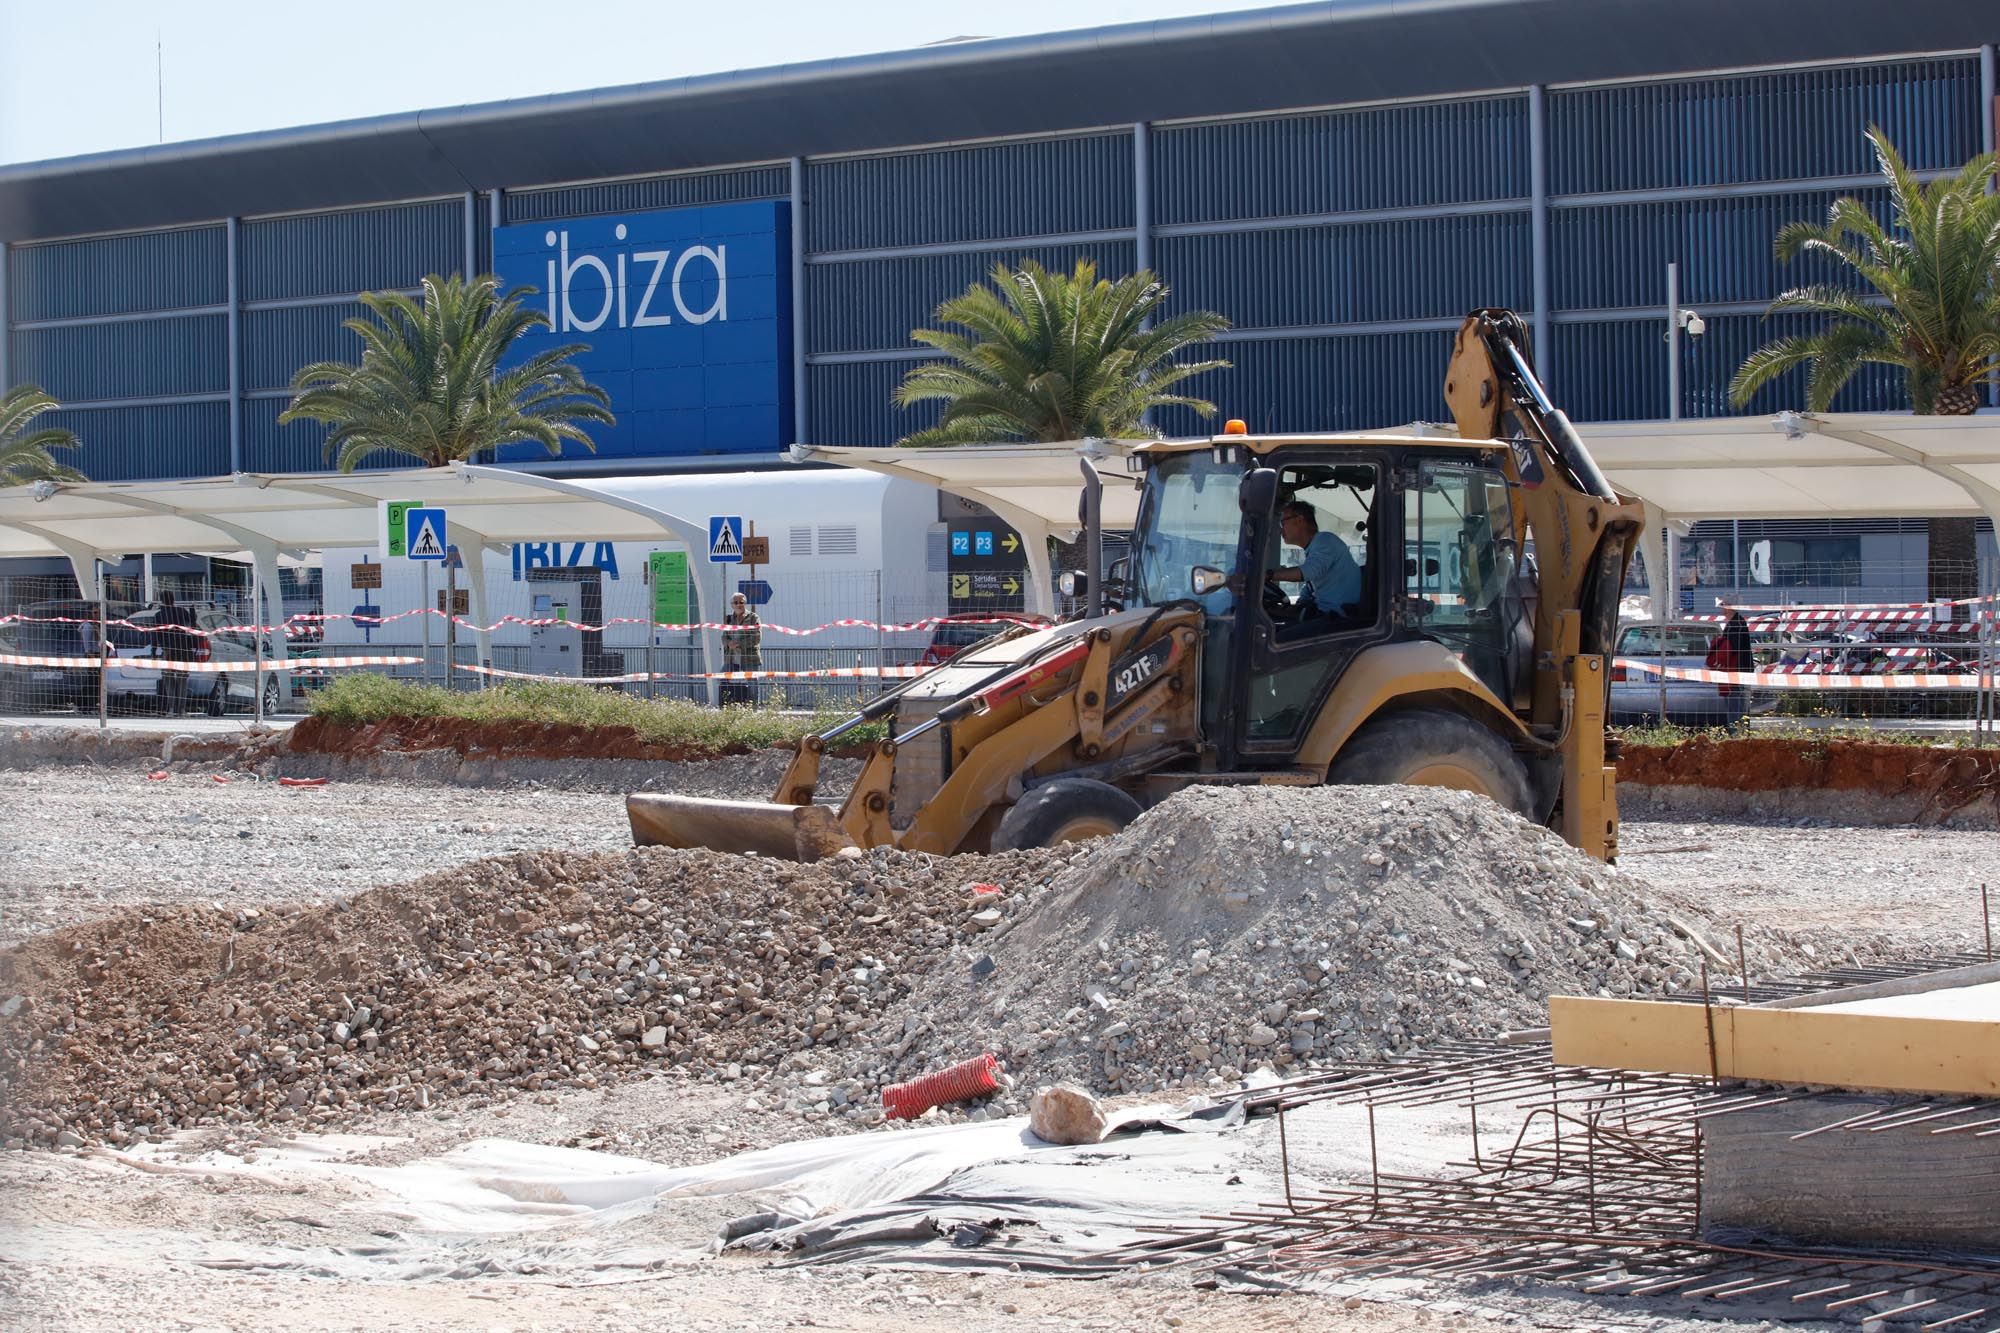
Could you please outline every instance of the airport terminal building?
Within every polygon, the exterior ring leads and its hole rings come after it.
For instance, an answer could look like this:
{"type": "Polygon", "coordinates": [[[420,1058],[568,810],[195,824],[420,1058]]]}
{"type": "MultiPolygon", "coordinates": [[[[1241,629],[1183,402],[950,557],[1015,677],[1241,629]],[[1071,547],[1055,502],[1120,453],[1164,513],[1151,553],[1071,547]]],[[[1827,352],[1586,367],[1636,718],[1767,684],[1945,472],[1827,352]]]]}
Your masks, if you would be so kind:
{"type": "MultiPolygon", "coordinates": [[[[1217,309],[1234,323],[1221,351],[1234,365],[1193,385],[1254,430],[1354,429],[1438,418],[1448,334],[1468,307],[1501,304],[1530,312],[1545,378],[1579,421],[1668,417],[1666,266],[1708,331],[1682,345],[1681,415],[1722,415],[1728,378],[1748,350],[1789,324],[1762,314],[1773,293],[1820,273],[1772,259],[1773,233],[1846,192],[1881,197],[1864,130],[1879,123],[1918,169],[1951,169],[1993,144],[2000,9],[1988,0],[1934,0],[1887,10],[1873,0],[1332,0],[1261,11],[998,40],[431,111],[0,168],[0,383],[37,382],[59,398],[93,480],[169,478],[324,468],[320,427],[278,424],[292,374],[306,362],[357,357],[356,295],[469,268],[537,288],[557,341],[588,343],[584,368],[611,392],[619,418],[591,454],[502,460],[570,474],[734,470],[777,463],[791,443],[888,444],[931,420],[890,402],[935,306],[1004,261],[1093,259],[1109,275],[1150,266],[1172,285],[1176,306],[1217,309]]],[[[1892,380],[1857,380],[1841,407],[1899,407],[1892,380]]],[[[1748,410],[1797,405],[1785,387],[1748,410]]]]}

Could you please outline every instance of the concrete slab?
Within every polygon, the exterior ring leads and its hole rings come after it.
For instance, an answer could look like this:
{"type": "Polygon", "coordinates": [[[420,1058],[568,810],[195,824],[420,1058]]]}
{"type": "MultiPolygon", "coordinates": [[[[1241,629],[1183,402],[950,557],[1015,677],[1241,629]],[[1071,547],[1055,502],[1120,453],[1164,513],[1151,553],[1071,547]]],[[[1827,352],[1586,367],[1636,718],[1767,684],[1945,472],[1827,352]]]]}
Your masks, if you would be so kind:
{"type": "Polygon", "coordinates": [[[2000,1021],[2000,980],[1986,983],[1923,991],[1905,995],[1860,999],[1821,1006],[1816,1011],[1945,1020],[2000,1021]]]}

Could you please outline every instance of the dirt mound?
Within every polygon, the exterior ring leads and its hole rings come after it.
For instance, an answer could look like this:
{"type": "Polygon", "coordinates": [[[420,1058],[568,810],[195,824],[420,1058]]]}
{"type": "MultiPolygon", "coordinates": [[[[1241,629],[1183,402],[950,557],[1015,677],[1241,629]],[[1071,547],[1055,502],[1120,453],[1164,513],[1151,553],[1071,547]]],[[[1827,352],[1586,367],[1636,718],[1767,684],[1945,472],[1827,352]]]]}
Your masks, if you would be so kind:
{"type": "Polygon", "coordinates": [[[997,1099],[1009,1111],[1034,1084],[1068,1079],[1114,1093],[1209,1085],[1261,1066],[1347,1060],[1542,1022],[1549,992],[1651,993],[1690,983],[1694,953],[1662,914],[1698,915],[1649,900],[1637,883],[1572,851],[1554,836],[1465,793],[1381,788],[1184,791],[1119,836],[1085,848],[947,859],[883,849],[809,866],[707,852],[525,853],[490,859],[327,906],[235,910],[158,908],[43,935],[0,955],[0,1138],[12,1144],[128,1139],[175,1127],[260,1121],[327,1123],[359,1109],[424,1108],[443,1098],[584,1085],[668,1065],[721,1079],[758,1075],[757,1098],[808,1117],[877,1115],[883,1085],[991,1049],[1023,1085],[997,1099]]]}
{"type": "Polygon", "coordinates": [[[1632,878],[1578,854],[1554,835],[1467,793],[1405,788],[1248,789],[1194,789],[1175,795],[1042,892],[1009,900],[1009,920],[990,938],[966,943],[899,1010],[922,1051],[861,1072],[865,1078],[895,1078],[925,1064],[992,1048],[1025,1083],[1071,1080],[1125,1093],[1232,1079],[1257,1066],[1365,1058],[1449,1039],[1544,1024],[1549,993],[1652,994],[1691,983],[1696,951],[1665,919],[1701,920],[1696,912],[1660,903],[1632,878]]]}
{"type": "Polygon", "coordinates": [[[1793,790],[1865,792],[1884,796],[1916,795],[1942,814],[2000,793],[2000,752],[1952,746],[1934,746],[1807,738],[1733,738],[1720,740],[1698,737],[1674,746],[1624,746],[1618,764],[1619,782],[1658,786],[1689,786],[1748,792],[1793,790]]]}
{"type": "Polygon", "coordinates": [[[696,748],[645,741],[631,728],[545,723],[480,721],[462,718],[397,717],[370,724],[335,722],[311,715],[292,727],[285,748],[294,754],[365,755],[386,751],[449,750],[463,757],[491,759],[622,759],[681,762],[747,753],[749,747],[696,748]]]}
{"type": "Polygon", "coordinates": [[[982,930],[968,882],[1038,883],[1065,863],[1055,852],[949,859],[887,851],[810,866],[702,852],[649,849],[619,854],[531,853],[487,860],[324,907],[228,910],[161,908],[53,932],[0,954],[0,1137],[15,1144],[140,1137],[169,1128],[259,1120],[325,1122],[357,1108],[425,1107],[446,1096],[579,1085],[664,1062],[733,1079],[745,1065],[792,1071],[820,1113],[861,1103],[860,1088],[827,1083],[821,1070],[836,1049],[883,1039],[882,1015],[922,977],[932,958],[982,930]]]}

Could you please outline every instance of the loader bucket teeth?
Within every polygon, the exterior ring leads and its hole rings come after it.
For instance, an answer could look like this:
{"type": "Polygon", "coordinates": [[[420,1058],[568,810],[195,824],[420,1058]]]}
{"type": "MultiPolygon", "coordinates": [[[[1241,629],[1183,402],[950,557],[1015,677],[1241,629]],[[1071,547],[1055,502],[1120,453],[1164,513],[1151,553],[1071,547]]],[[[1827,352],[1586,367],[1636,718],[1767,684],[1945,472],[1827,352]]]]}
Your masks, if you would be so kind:
{"type": "Polygon", "coordinates": [[[840,825],[834,808],[822,805],[786,805],[755,801],[735,801],[646,793],[627,796],[628,817],[635,845],[709,849],[735,853],[752,852],[804,862],[817,861],[853,844],[840,825]]]}

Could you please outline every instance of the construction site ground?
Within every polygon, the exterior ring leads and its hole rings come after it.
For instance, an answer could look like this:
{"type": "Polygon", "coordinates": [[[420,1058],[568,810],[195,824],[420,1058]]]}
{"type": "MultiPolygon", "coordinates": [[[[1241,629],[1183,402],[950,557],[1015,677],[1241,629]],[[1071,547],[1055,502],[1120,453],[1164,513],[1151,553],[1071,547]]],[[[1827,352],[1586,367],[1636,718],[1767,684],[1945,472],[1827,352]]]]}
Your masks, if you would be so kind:
{"type": "MultiPolygon", "coordinates": [[[[364,1327],[418,1324],[439,1328],[1033,1328],[1684,1329],[1718,1327],[1674,1304],[1584,1299],[1549,1289],[1504,1285],[1261,1296],[1197,1288],[1186,1276],[1133,1273],[1098,1282],[1019,1275],[912,1272],[849,1265],[797,1268],[703,1252],[716,1227],[741,1211],[739,1199],[683,1200],[652,1215],[643,1239],[680,1257],[616,1280],[551,1261],[540,1277],[521,1272],[522,1237],[492,1239],[493,1276],[479,1274],[480,1245],[463,1249],[458,1273],[423,1281],[368,1281],[312,1268],[312,1254],[363,1254],[400,1242],[400,1219],[331,1180],[136,1169],[94,1150],[0,1153],[0,1326],[57,1328],[364,1327]],[[231,1255],[299,1254],[299,1272],[245,1271],[231,1255]]],[[[177,764],[156,780],[146,764],[37,766],[0,772],[0,947],[153,903],[240,909],[315,904],[510,852],[622,852],[630,843],[621,805],[601,792],[549,786],[464,787],[356,781],[290,788],[211,764],[177,764]]],[[[1793,960],[1977,950],[1981,945],[1980,871],[2000,861],[2000,833],[1975,829],[1849,826],[1748,816],[1729,820],[1641,808],[1624,823],[1622,869],[1677,911],[1705,910],[1701,931],[1727,951],[1733,922],[1793,960]]],[[[669,1069],[515,1096],[373,1111],[337,1125],[338,1132],[395,1139],[364,1150],[380,1161],[409,1161],[487,1137],[589,1148],[675,1165],[863,1126],[792,1109],[750,1069],[729,1080],[669,1069]]],[[[769,754],[674,767],[661,784],[702,795],[763,796],[776,772],[769,754]]],[[[1297,1129],[1290,1150],[1349,1172],[1366,1168],[1350,1121],[1297,1129]]],[[[252,1153],[296,1128],[184,1130],[177,1152],[252,1153]]],[[[1446,1160],[1458,1145],[1420,1121],[1385,1126],[1384,1154],[1446,1160]]],[[[1249,1152],[1272,1156],[1268,1132],[1249,1152]]]]}
{"type": "MultiPolygon", "coordinates": [[[[124,767],[54,766],[0,772],[8,855],[0,864],[0,944],[121,907],[157,902],[218,903],[313,902],[411,878],[482,857],[529,849],[616,850],[631,841],[622,803],[600,791],[549,786],[481,788],[344,781],[317,788],[286,788],[213,765],[178,766],[170,779],[149,782],[145,764],[124,767]]],[[[1892,930],[1919,953],[1972,948],[1981,925],[1977,886],[1981,867],[2000,864],[2000,832],[1978,829],[1856,825],[1754,816],[1724,820],[1627,804],[1621,838],[1623,864],[1652,884],[1702,896],[1720,918],[1824,934],[1824,947],[1835,952],[1859,934],[1892,930]]],[[[671,788],[691,795],[766,797],[780,768],[768,754],[676,766],[671,788]]]]}

